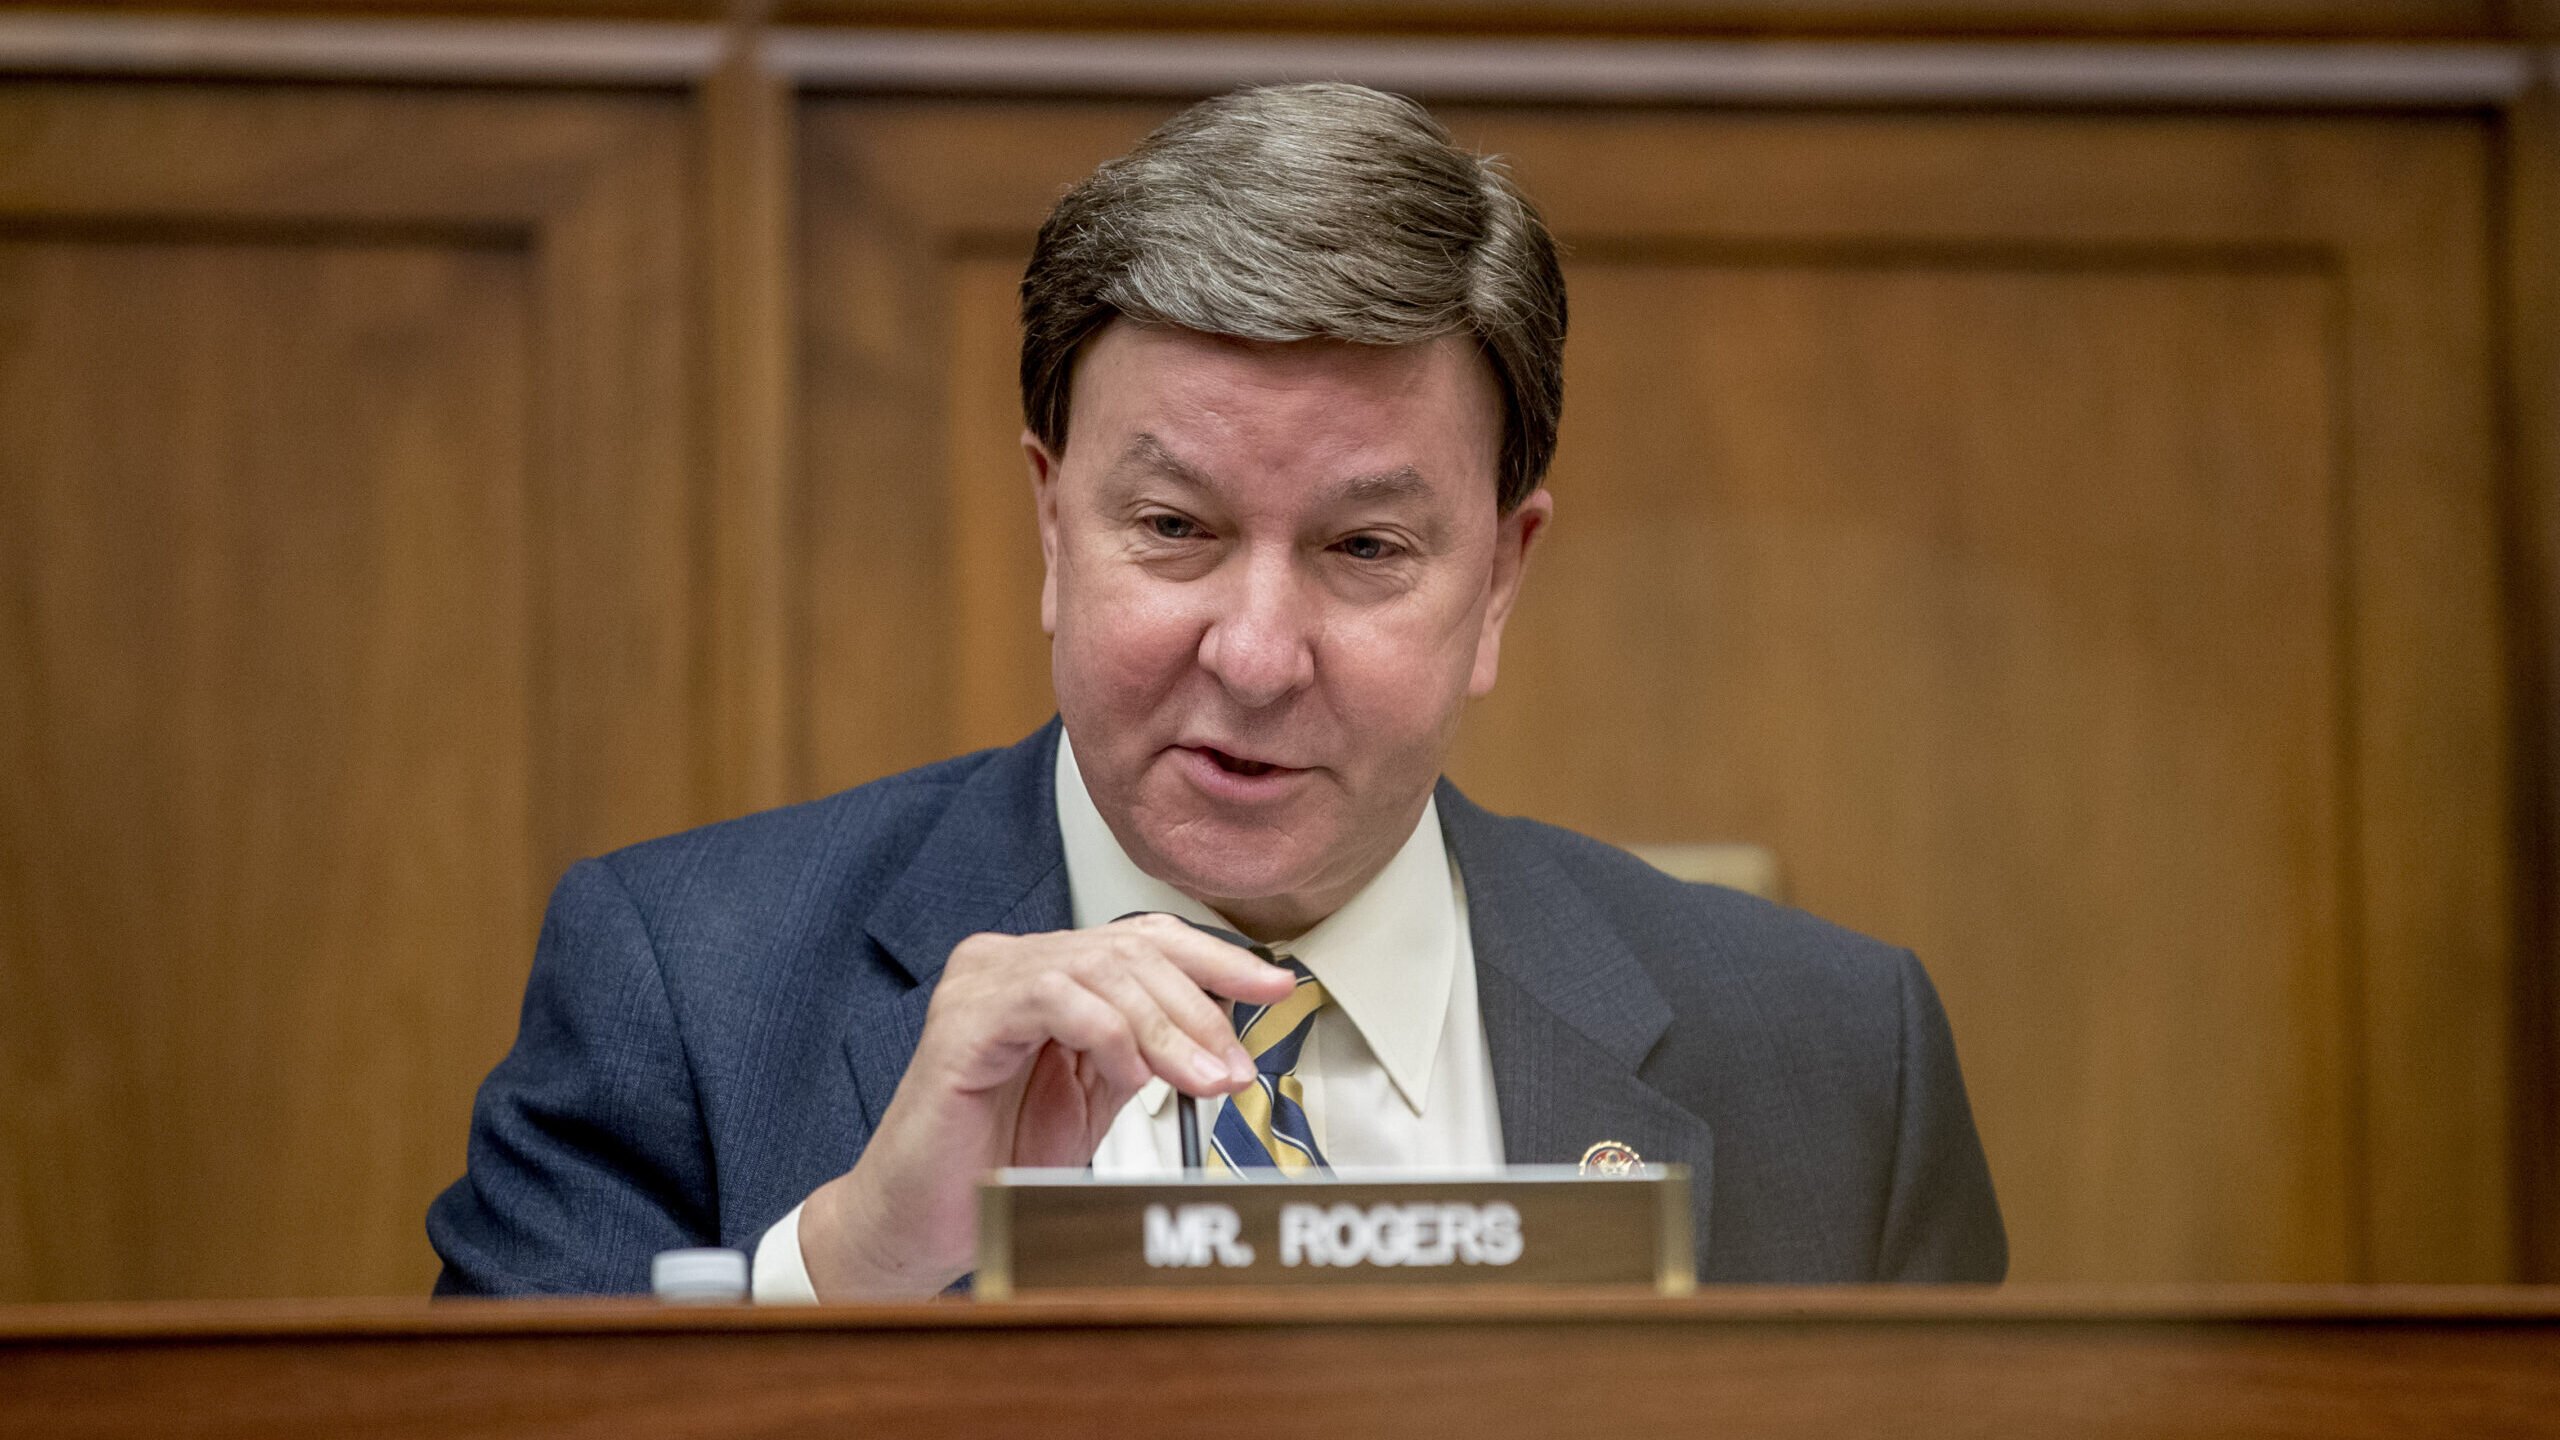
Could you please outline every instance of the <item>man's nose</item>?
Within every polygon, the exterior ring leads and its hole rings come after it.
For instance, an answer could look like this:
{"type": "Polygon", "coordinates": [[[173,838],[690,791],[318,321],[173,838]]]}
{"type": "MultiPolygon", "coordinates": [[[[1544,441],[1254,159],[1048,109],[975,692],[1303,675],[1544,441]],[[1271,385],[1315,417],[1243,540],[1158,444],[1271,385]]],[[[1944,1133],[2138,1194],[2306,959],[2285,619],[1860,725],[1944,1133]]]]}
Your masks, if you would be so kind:
{"type": "Polygon", "coordinates": [[[1293,558],[1278,555],[1239,556],[1229,584],[1222,587],[1199,649],[1199,662],[1237,702],[1250,709],[1271,705],[1312,683],[1320,601],[1297,573],[1293,558]]]}

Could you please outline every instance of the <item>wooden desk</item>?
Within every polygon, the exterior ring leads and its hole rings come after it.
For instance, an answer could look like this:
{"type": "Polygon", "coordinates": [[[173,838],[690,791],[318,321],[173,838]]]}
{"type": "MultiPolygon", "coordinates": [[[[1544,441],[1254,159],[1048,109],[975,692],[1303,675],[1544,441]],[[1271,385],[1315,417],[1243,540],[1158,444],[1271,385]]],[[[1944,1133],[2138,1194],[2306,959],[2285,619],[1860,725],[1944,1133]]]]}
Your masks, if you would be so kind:
{"type": "Polygon", "coordinates": [[[675,1309],[625,1302],[363,1302],[0,1308],[0,1436],[565,1435],[631,1440],[680,1435],[1365,1435],[2070,1436],[2552,1435],[2560,1432],[2560,1290],[2089,1290],[2021,1288],[1969,1293],[1863,1290],[1717,1292],[1675,1301],[1566,1296],[1126,1300],[788,1310],[675,1309]]]}

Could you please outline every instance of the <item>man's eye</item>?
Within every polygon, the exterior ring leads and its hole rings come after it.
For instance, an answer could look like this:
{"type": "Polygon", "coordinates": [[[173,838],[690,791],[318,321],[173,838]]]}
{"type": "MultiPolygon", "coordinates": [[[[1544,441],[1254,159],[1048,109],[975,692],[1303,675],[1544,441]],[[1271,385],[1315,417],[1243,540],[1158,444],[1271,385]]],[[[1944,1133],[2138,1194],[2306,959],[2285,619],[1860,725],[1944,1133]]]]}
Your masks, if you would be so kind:
{"type": "Polygon", "coordinates": [[[1353,535],[1341,542],[1338,548],[1351,558],[1362,561],[1373,561],[1392,558],[1401,548],[1383,537],[1369,534],[1353,535]]]}
{"type": "Polygon", "coordinates": [[[1147,516],[1144,523],[1157,538],[1168,540],[1180,540],[1194,538],[1199,532],[1194,523],[1182,516],[1166,513],[1147,516]]]}

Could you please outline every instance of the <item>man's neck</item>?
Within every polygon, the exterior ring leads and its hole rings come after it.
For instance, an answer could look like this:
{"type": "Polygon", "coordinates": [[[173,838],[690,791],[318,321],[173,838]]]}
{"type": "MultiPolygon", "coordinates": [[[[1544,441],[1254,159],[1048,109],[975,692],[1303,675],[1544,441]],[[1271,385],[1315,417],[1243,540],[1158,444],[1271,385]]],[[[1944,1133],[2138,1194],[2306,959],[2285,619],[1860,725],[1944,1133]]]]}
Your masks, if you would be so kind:
{"type": "Polygon", "coordinates": [[[1252,901],[1229,901],[1195,894],[1191,897],[1207,905],[1238,932],[1260,943],[1283,943],[1305,934],[1342,907],[1350,895],[1335,896],[1322,903],[1300,904],[1297,897],[1252,901]]]}

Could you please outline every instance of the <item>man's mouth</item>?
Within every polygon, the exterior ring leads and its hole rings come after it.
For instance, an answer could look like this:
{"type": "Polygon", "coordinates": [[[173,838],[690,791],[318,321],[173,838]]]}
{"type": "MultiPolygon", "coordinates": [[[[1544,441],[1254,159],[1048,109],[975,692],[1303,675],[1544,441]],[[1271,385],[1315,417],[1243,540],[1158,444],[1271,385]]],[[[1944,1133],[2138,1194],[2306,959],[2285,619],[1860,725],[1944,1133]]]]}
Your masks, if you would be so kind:
{"type": "Polygon", "coordinates": [[[1297,793],[1311,771],[1275,760],[1233,752],[1211,744],[1187,743],[1177,745],[1172,753],[1179,756],[1182,770],[1199,793],[1220,805],[1249,806],[1279,803],[1297,793]]]}

